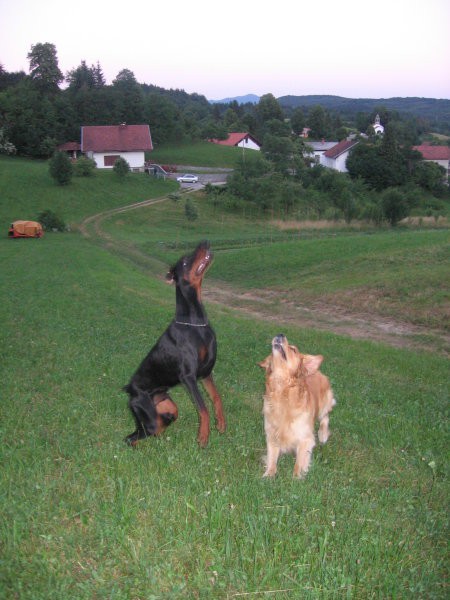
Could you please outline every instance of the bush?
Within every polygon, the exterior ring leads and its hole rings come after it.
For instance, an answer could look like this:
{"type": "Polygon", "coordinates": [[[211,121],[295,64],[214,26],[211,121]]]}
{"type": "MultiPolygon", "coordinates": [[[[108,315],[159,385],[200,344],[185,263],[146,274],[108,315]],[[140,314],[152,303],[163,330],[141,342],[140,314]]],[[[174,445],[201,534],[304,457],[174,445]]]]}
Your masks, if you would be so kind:
{"type": "Polygon", "coordinates": [[[56,151],[53,155],[49,162],[49,170],[50,174],[55,181],[59,185],[66,185],[70,183],[73,173],[73,167],[69,157],[65,152],[56,151]]]}
{"type": "Polygon", "coordinates": [[[189,221],[193,221],[197,219],[198,217],[198,213],[197,208],[191,199],[187,199],[185,205],[185,213],[186,217],[189,221]]]}
{"type": "Polygon", "coordinates": [[[410,208],[404,194],[400,190],[393,188],[389,188],[382,194],[381,201],[381,206],[385,219],[394,227],[399,221],[408,216],[410,212],[410,208]]]}
{"type": "Polygon", "coordinates": [[[66,231],[66,226],[63,220],[56,214],[50,210],[45,210],[38,215],[37,220],[42,226],[45,231],[66,231]]]}
{"type": "Polygon", "coordinates": [[[130,171],[130,165],[122,156],[115,161],[113,168],[113,170],[120,178],[124,178],[130,171]]]}
{"type": "Polygon", "coordinates": [[[75,174],[78,176],[84,177],[93,176],[94,172],[97,167],[96,162],[92,159],[83,156],[78,158],[75,164],[75,174]]]}

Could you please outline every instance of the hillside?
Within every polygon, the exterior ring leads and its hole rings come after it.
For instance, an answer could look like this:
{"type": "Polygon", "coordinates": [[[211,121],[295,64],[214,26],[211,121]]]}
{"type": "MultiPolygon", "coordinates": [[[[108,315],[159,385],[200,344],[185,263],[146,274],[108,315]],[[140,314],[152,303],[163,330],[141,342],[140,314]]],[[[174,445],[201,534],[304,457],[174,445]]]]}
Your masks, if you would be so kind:
{"type": "Polygon", "coordinates": [[[450,125],[450,99],[441,99],[410,97],[404,98],[398,97],[385,99],[383,98],[376,99],[364,98],[355,99],[331,95],[316,95],[298,96],[288,95],[278,98],[280,105],[284,108],[289,108],[293,109],[299,107],[307,109],[316,105],[320,105],[327,110],[331,110],[346,114],[355,114],[359,112],[370,112],[379,107],[384,107],[389,110],[412,115],[433,120],[445,121],[450,125]]]}

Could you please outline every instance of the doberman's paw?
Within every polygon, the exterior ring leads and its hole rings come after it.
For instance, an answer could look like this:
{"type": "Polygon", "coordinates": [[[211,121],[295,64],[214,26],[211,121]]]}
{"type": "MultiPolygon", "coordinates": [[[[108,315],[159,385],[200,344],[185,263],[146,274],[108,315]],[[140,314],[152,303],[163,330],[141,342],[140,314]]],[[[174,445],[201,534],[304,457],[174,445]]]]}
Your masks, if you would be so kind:
{"type": "Polygon", "coordinates": [[[226,430],[226,423],[224,418],[222,419],[218,419],[216,422],[216,426],[217,430],[221,433],[224,433],[226,430]]]}

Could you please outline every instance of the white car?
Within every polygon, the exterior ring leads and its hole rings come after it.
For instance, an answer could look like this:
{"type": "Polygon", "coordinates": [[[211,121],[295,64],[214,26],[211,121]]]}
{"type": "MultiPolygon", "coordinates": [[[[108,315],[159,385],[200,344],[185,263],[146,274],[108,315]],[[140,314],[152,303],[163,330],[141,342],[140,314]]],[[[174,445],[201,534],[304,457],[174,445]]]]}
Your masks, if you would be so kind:
{"type": "Polygon", "coordinates": [[[198,176],[191,174],[185,174],[177,178],[177,181],[181,183],[197,183],[198,181],[198,176]]]}

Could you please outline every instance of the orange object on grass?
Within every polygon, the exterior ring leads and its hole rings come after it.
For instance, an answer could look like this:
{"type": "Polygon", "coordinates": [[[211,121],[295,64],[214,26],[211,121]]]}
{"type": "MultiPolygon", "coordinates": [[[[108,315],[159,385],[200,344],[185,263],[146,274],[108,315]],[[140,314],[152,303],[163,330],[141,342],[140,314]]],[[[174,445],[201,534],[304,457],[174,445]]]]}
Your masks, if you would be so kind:
{"type": "Polygon", "coordinates": [[[43,236],[43,229],[40,223],[32,221],[17,220],[11,224],[8,233],[8,237],[16,238],[19,237],[26,237],[39,238],[43,236]]]}

